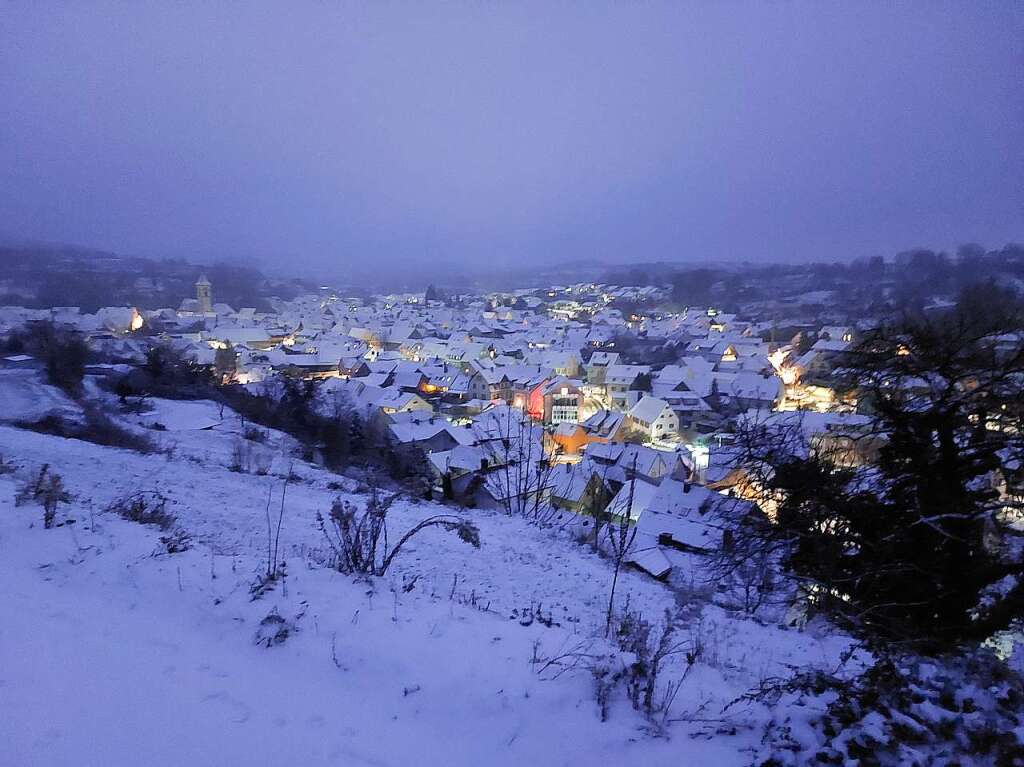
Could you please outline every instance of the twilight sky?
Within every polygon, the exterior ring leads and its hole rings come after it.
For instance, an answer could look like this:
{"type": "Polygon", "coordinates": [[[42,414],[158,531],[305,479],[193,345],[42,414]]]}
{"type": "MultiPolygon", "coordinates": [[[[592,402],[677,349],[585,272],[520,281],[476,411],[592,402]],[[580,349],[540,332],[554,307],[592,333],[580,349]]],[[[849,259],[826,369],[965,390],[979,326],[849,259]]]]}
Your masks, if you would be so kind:
{"type": "Polygon", "coordinates": [[[72,242],[134,254],[204,259],[245,258],[307,273],[320,266],[330,276],[426,258],[450,264],[515,264],[596,258],[613,262],[669,260],[829,260],[892,252],[916,245],[949,248],[971,239],[993,247],[1024,238],[1024,2],[609,3],[186,3],[0,2],[0,232],[17,237],[72,242]]]}

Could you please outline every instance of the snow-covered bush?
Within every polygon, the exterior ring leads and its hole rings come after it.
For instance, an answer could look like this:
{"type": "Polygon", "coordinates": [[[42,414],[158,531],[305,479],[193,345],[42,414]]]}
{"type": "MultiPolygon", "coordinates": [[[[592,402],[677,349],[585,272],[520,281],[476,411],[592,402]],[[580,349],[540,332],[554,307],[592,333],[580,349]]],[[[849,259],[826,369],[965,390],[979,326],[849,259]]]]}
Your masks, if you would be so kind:
{"type": "Polygon", "coordinates": [[[244,438],[252,442],[263,444],[267,442],[269,436],[267,432],[258,428],[249,426],[244,429],[244,438]]]}
{"type": "Polygon", "coordinates": [[[764,749],[756,763],[772,766],[816,764],[848,764],[920,767],[935,765],[991,765],[995,767],[1024,764],[1024,679],[988,651],[977,651],[963,656],[938,659],[883,660],[853,681],[842,681],[824,674],[805,674],[794,678],[774,701],[775,716],[766,731],[764,749]]]}

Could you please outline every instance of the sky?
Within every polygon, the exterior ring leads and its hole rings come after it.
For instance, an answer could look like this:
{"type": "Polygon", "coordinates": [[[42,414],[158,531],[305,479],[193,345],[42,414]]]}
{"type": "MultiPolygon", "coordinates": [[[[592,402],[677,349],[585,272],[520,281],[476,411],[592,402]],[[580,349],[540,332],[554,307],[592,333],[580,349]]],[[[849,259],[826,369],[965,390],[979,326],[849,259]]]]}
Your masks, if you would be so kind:
{"type": "Polygon", "coordinates": [[[296,273],[399,270],[411,264],[480,268],[576,261],[615,263],[838,260],[974,241],[993,247],[1024,238],[1024,2],[639,2],[193,3],[0,2],[0,232],[10,237],[75,243],[137,255],[243,260],[296,273]]]}

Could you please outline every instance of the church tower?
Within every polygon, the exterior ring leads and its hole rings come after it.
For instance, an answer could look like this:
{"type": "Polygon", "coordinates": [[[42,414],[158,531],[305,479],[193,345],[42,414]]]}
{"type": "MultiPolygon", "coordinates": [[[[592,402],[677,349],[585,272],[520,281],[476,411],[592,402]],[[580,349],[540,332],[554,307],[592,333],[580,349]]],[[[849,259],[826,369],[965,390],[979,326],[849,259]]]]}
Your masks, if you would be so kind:
{"type": "Polygon", "coordinates": [[[212,303],[212,285],[203,273],[199,278],[195,285],[196,290],[197,310],[198,313],[208,314],[213,312],[212,303]]]}

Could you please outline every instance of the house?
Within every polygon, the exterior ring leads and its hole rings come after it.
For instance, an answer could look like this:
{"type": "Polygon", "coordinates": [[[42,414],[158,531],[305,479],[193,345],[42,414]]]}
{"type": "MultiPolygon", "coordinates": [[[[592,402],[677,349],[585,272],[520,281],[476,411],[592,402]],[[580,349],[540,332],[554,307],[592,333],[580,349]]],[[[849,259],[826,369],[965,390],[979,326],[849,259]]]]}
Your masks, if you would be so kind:
{"type": "MultiPolygon", "coordinates": [[[[405,419],[394,421],[388,425],[388,433],[397,445],[417,448],[428,454],[449,451],[460,445],[458,436],[443,418],[431,418],[425,421],[419,420],[405,419]]],[[[395,414],[399,417],[405,414],[395,414]]]]}
{"type": "Polygon", "coordinates": [[[411,393],[421,393],[425,392],[429,379],[420,370],[412,371],[397,371],[392,374],[393,378],[390,385],[395,387],[404,392],[411,393]]]}
{"type": "Polygon", "coordinates": [[[599,410],[590,417],[583,423],[583,428],[588,432],[588,441],[595,442],[623,442],[625,434],[626,415],[620,411],[599,410]]]}
{"type": "Polygon", "coordinates": [[[480,376],[486,389],[482,397],[478,392],[477,399],[500,400],[508,404],[512,403],[514,386],[512,381],[504,370],[500,368],[488,368],[474,363],[472,370],[480,376]]]}
{"type": "Polygon", "coordinates": [[[542,368],[550,369],[554,375],[572,378],[578,377],[581,369],[579,357],[575,352],[567,351],[559,351],[557,352],[549,352],[540,356],[537,362],[542,368]]]}
{"type": "Polygon", "coordinates": [[[604,385],[606,382],[606,374],[609,366],[618,364],[620,357],[619,353],[615,352],[610,352],[596,351],[591,357],[586,367],[587,381],[593,385],[604,385]]]}
{"type": "Polygon", "coordinates": [[[606,395],[614,407],[625,410],[639,399],[639,394],[634,391],[631,398],[631,388],[639,376],[650,373],[650,367],[641,365],[628,365],[612,364],[607,367],[605,374],[605,381],[606,395]]]}
{"type": "Polygon", "coordinates": [[[818,339],[812,346],[810,350],[798,357],[793,366],[799,373],[800,378],[807,379],[821,378],[829,375],[849,347],[849,343],[841,340],[818,339]]]}
{"type": "Polygon", "coordinates": [[[449,395],[461,401],[490,399],[491,387],[482,373],[471,365],[468,371],[458,375],[447,389],[449,395]]]}
{"type": "Polygon", "coordinates": [[[854,342],[856,332],[855,328],[848,326],[824,326],[819,331],[818,336],[827,340],[849,343],[854,342]]]}
{"type": "Polygon", "coordinates": [[[564,377],[551,379],[543,379],[529,387],[524,403],[527,414],[533,419],[548,425],[555,425],[565,422],[574,423],[578,422],[579,411],[583,403],[583,393],[576,383],[564,377]]]}
{"type": "Polygon", "coordinates": [[[692,473],[693,459],[686,451],[668,452],[634,444],[616,443],[589,443],[585,451],[585,459],[592,461],[608,480],[620,484],[631,478],[638,478],[652,484],[659,484],[665,477],[674,476],[688,478],[692,473]]]}
{"type": "Polygon", "coordinates": [[[766,373],[760,374],[749,372],[736,373],[732,381],[719,387],[719,393],[723,399],[728,399],[733,408],[738,411],[744,411],[750,409],[772,410],[778,406],[784,396],[785,388],[782,380],[778,376],[766,373]]]}
{"type": "Polygon", "coordinates": [[[666,401],[646,394],[628,412],[628,420],[631,427],[642,434],[649,440],[667,440],[674,439],[678,436],[679,422],[677,414],[666,401]]]}
{"type": "Polygon", "coordinates": [[[605,513],[610,514],[615,521],[635,523],[641,516],[642,512],[647,508],[657,492],[658,487],[639,479],[628,479],[619,489],[605,508],[605,513]]]}
{"type": "Polygon", "coordinates": [[[415,410],[427,412],[433,412],[433,406],[417,394],[404,392],[393,389],[384,389],[382,395],[375,403],[381,412],[387,415],[415,410]]]}
{"type": "Polygon", "coordinates": [[[590,436],[583,426],[576,423],[564,422],[559,424],[551,435],[551,441],[556,447],[556,451],[564,454],[575,455],[590,442],[590,436]]]}
{"type": "Polygon", "coordinates": [[[276,347],[281,343],[265,329],[257,327],[248,327],[233,325],[220,325],[203,334],[206,340],[216,345],[223,345],[228,344],[245,346],[251,349],[260,350],[268,350],[276,347]]]}
{"type": "Polygon", "coordinates": [[[489,467],[487,452],[479,446],[467,445],[459,445],[450,450],[428,453],[428,465],[434,473],[442,494],[451,499],[476,502],[489,467]]]}
{"type": "Polygon", "coordinates": [[[660,485],[640,512],[636,521],[636,536],[633,550],[627,555],[627,561],[656,578],[664,579],[675,566],[688,557],[712,553],[721,548],[723,526],[720,515],[727,513],[731,516],[744,510],[756,513],[755,507],[751,504],[686,481],[667,480],[660,485]]]}
{"type": "Polygon", "coordinates": [[[609,490],[599,475],[590,464],[563,464],[554,468],[549,478],[550,483],[549,500],[553,506],[580,514],[593,513],[606,507],[611,497],[609,490]]]}

